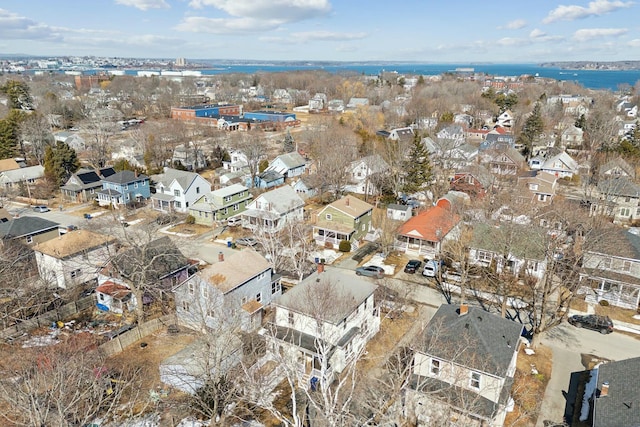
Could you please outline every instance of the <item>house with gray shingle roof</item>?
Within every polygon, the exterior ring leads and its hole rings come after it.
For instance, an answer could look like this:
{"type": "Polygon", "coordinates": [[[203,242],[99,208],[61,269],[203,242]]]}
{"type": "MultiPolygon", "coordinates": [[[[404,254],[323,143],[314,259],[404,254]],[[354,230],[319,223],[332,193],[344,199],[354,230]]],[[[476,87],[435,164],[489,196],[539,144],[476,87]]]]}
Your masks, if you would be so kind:
{"type": "Polygon", "coordinates": [[[265,170],[266,171],[274,170],[285,177],[285,179],[295,177],[305,173],[307,161],[302,155],[297,152],[292,152],[277,156],[269,165],[265,170]]]}
{"type": "Polygon", "coordinates": [[[144,201],[150,197],[150,180],[146,175],[127,170],[123,170],[103,179],[102,180],[102,188],[98,193],[98,203],[102,206],[107,206],[111,205],[116,206],[128,205],[137,201],[144,201]]]}
{"type": "Polygon", "coordinates": [[[247,207],[253,197],[246,186],[239,184],[232,184],[232,185],[218,189],[202,196],[193,203],[189,208],[189,214],[193,216],[197,224],[208,225],[212,225],[219,221],[226,221],[229,217],[237,215],[243,212],[247,207]]]}
{"type": "Polygon", "coordinates": [[[610,178],[617,177],[628,177],[635,180],[635,169],[626,161],[622,157],[617,157],[610,160],[603,165],[598,169],[598,173],[600,177],[610,178]]]}
{"type": "Polygon", "coordinates": [[[640,229],[636,228],[627,229],[615,227],[617,228],[606,229],[600,237],[594,237],[595,243],[583,254],[583,270],[581,274],[581,290],[585,295],[585,300],[589,302],[598,303],[604,299],[613,305],[635,310],[640,305],[640,229]]]}
{"type": "Polygon", "coordinates": [[[198,330],[208,327],[213,328],[216,316],[211,313],[223,310],[238,318],[238,326],[247,331],[261,327],[263,309],[282,293],[280,275],[274,274],[270,264],[261,254],[252,249],[245,249],[226,256],[220,252],[218,261],[201,270],[186,281],[173,288],[176,305],[176,312],[179,323],[198,330]]]}
{"type": "Polygon", "coordinates": [[[96,199],[96,194],[102,187],[102,179],[108,178],[116,173],[112,167],[98,169],[81,169],[71,175],[65,184],[61,186],[61,193],[63,198],[68,201],[79,203],[83,203],[96,199]]]}
{"type": "Polygon", "coordinates": [[[194,172],[185,171],[169,168],[165,168],[163,174],[153,176],[152,179],[155,183],[156,193],[151,195],[152,208],[164,212],[178,212],[187,213],[189,208],[193,203],[204,195],[210,193],[211,189],[211,184],[200,175],[194,172]]]}
{"type": "Polygon", "coordinates": [[[29,245],[44,242],[55,238],[60,235],[59,228],[60,224],[40,217],[22,216],[24,217],[13,218],[8,221],[0,223],[0,239],[22,240],[29,245]]]}
{"type": "Polygon", "coordinates": [[[411,378],[408,387],[406,400],[408,413],[416,417],[419,425],[430,425],[429,419],[443,419],[442,415],[455,413],[459,425],[480,425],[503,426],[506,415],[512,386],[523,325],[487,312],[478,307],[471,307],[464,305],[441,305],[422,333],[424,344],[414,349],[411,378]]]}
{"type": "Polygon", "coordinates": [[[611,426],[622,427],[636,427],[640,425],[640,413],[638,406],[640,399],[640,389],[637,385],[640,380],[640,357],[600,364],[592,372],[595,376],[596,386],[591,397],[592,420],[592,427],[607,427],[611,426]]]}
{"type": "Polygon", "coordinates": [[[591,211],[595,214],[600,214],[613,217],[613,222],[619,224],[628,224],[640,220],[640,186],[628,177],[622,176],[611,178],[598,180],[597,191],[598,196],[596,200],[592,200],[591,211]]]}
{"type": "Polygon", "coordinates": [[[40,165],[35,165],[17,169],[0,172],[0,186],[8,190],[17,189],[20,184],[29,185],[34,185],[44,177],[44,167],[40,165]]]}
{"type": "Polygon", "coordinates": [[[242,223],[242,227],[254,230],[258,230],[270,233],[276,232],[280,230],[289,222],[298,222],[303,221],[305,202],[296,192],[292,187],[287,185],[282,187],[263,193],[250,202],[245,211],[241,213],[242,223]]]}
{"type": "Polygon", "coordinates": [[[374,293],[377,288],[369,279],[351,275],[338,268],[327,267],[313,273],[274,301],[275,313],[272,324],[265,327],[268,332],[265,336],[271,345],[267,345],[276,360],[280,360],[288,366],[294,367],[299,374],[299,380],[302,387],[308,387],[315,384],[319,387],[328,386],[336,374],[341,373],[362,354],[366,345],[377,333],[380,327],[379,311],[375,304],[374,293]]]}

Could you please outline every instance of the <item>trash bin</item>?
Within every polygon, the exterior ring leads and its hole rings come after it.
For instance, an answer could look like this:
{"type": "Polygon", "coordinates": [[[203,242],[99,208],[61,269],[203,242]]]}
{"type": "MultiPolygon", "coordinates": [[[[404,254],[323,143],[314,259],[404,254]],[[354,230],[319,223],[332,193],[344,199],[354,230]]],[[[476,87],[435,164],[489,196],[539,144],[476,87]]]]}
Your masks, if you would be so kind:
{"type": "Polygon", "coordinates": [[[227,243],[227,247],[231,248],[232,246],[232,241],[228,240],[227,243]]]}

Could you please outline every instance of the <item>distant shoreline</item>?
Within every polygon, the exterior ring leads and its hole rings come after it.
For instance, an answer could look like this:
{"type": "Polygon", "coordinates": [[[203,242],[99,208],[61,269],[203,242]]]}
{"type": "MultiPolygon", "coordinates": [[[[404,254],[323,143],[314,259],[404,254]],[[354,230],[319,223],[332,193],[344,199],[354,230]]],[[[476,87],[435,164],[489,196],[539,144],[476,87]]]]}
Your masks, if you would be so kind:
{"type": "Polygon", "coordinates": [[[541,67],[550,68],[557,68],[569,70],[612,71],[635,71],[640,70],[640,61],[615,61],[609,62],[587,61],[563,61],[559,62],[547,62],[539,64],[541,67]]]}

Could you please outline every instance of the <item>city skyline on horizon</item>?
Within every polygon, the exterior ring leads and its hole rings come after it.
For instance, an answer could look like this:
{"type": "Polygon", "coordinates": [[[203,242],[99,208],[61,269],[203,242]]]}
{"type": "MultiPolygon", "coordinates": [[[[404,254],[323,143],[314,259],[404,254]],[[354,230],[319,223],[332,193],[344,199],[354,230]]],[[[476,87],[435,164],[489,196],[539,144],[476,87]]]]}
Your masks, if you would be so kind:
{"type": "Polygon", "coordinates": [[[94,56],[99,57],[210,60],[249,61],[406,62],[411,63],[501,63],[524,64],[565,61],[609,62],[630,60],[640,57],[640,26],[635,19],[639,6],[633,1],[612,0],[572,1],[571,5],[545,0],[496,12],[483,4],[465,0],[453,6],[439,4],[431,5],[415,0],[404,0],[394,3],[392,8],[381,8],[373,2],[364,7],[348,2],[319,0],[94,0],[89,7],[81,7],[73,0],[32,0],[19,3],[0,1],[0,51],[7,55],[54,56],[94,56]]]}

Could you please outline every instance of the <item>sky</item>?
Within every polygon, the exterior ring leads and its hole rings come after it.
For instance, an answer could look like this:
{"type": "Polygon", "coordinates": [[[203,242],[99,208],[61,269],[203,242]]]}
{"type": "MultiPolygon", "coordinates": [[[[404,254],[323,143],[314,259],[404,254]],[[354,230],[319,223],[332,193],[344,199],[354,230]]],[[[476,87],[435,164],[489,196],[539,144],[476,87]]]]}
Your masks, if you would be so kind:
{"type": "Polygon", "coordinates": [[[95,56],[145,58],[160,58],[325,61],[400,61],[443,63],[530,63],[580,60],[597,61],[640,60],[640,3],[625,0],[563,1],[530,1],[490,2],[474,0],[441,1],[409,0],[384,1],[380,0],[0,0],[0,54],[26,54],[44,56],[95,56]]]}

